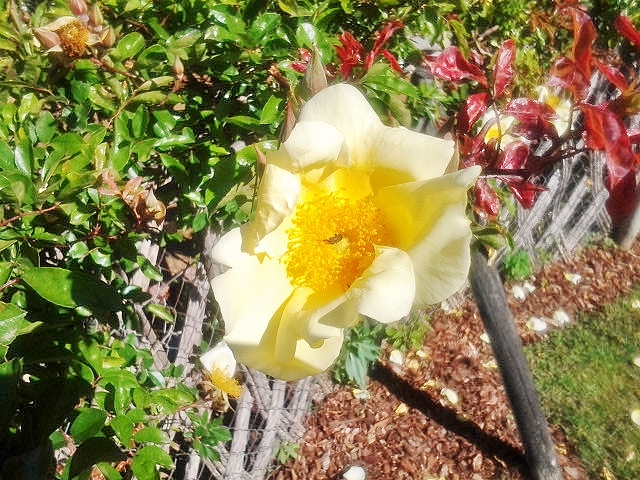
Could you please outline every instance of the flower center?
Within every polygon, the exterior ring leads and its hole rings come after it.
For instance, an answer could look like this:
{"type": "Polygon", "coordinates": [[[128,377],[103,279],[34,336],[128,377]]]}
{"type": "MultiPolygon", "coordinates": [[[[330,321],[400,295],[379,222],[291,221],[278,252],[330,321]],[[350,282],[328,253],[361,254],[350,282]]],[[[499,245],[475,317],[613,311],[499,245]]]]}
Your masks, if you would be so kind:
{"type": "Polygon", "coordinates": [[[86,26],[78,20],[74,20],[64,25],[57,30],[56,31],[60,39],[60,45],[64,53],[70,57],[80,57],[84,55],[89,37],[89,32],[86,26]]]}
{"type": "Polygon", "coordinates": [[[389,245],[389,236],[384,224],[384,217],[369,197],[354,201],[332,194],[316,197],[299,205],[292,220],[293,226],[287,232],[289,240],[287,253],[285,259],[287,273],[295,286],[307,286],[317,292],[332,286],[337,286],[343,291],[347,290],[372,262],[375,256],[375,245],[389,245]]]}

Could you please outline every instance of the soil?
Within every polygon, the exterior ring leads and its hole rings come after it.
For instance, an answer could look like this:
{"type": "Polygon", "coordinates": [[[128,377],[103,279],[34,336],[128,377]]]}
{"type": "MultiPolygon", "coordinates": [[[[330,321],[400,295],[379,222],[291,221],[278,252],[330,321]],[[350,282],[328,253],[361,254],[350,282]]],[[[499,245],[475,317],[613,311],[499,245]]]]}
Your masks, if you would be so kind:
{"type": "MultiPolygon", "coordinates": [[[[409,352],[400,364],[389,361],[389,348],[383,351],[382,359],[372,373],[368,389],[370,399],[357,399],[351,387],[337,387],[317,403],[308,417],[305,436],[301,442],[297,458],[278,470],[271,478],[278,480],[338,480],[349,467],[356,465],[364,468],[367,480],[481,480],[498,479],[523,480],[527,478],[525,457],[516,426],[490,346],[483,338],[483,325],[473,301],[467,297],[458,308],[430,312],[432,327],[419,351],[409,352]]],[[[563,310],[574,324],[578,312],[593,311],[631,291],[640,278],[640,245],[636,244],[630,251],[601,247],[589,247],[571,259],[554,262],[544,267],[528,281],[536,288],[522,300],[514,298],[513,284],[505,284],[508,300],[524,344],[543,341],[548,334],[561,326],[556,312],[563,310]],[[526,326],[532,316],[545,320],[549,328],[544,332],[537,332],[526,326]]],[[[567,480],[588,480],[588,476],[573,448],[564,436],[561,425],[550,425],[559,463],[567,480]]]]}

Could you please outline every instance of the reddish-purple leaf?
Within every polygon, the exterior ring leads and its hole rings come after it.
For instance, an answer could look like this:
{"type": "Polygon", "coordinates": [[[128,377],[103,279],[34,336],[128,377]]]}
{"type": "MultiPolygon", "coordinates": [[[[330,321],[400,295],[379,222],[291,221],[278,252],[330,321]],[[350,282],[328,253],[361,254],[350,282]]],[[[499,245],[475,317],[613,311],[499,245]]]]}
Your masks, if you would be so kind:
{"type": "Polygon", "coordinates": [[[525,97],[519,97],[509,102],[503,109],[503,114],[512,116],[521,121],[534,121],[538,119],[542,119],[546,121],[551,121],[558,117],[554,111],[550,106],[545,103],[525,97]]]}
{"type": "Polygon", "coordinates": [[[478,66],[467,61],[457,47],[452,46],[447,48],[435,57],[425,57],[425,63],[430,69],[432,74],[439,79],[458,83],[465,79],[470,79],[476,81],[486,88],[488,88],[488,82],[486,77],[482,71],[478,66]]]}
{"type": "Polygon", "coordinates": [[[517,179],[504,179],[504,181],[512,192],[517,201],[526,209],[530,208],[534,205],[536,196],[540,192],[545,190],[545,188],[541,186],[533,184],[527,180],[517,179]]]}
{"type": "Polygon", "coordinates": [[[510,39],[502,43],[498,52],[495,71],[494,74],[494,98],[499,97],[510,83],[514,76],[514,70],[513,65],[516,54],[516,45],[514,40],[510,39]]]}
{"type": "Polygon", "coordinates": [[[610,196],[607,202],[606,207],[614,222],[619,220],[631,212],[635,195],[636,185],[635,175],[636,157],[632,150],[631,143],[622,119],[614,112],[610,110],[607,104],[597,105],[582,104],[581,108],[584,114],[586,135],[589,148],[596,150],[603,150],[605,154],[607,175],[606,184],[610,196]]]}
{"type": "Polygon", "coordinates": [[[635,207],[636,193],[637,186],[636,181],[636,173],[632,170],[620,168],[607,169],[607,170],[606,186],[609,193],[609,197],[605,204],[607,211],[611,217],[615,225],[630,215],[633,211],[635,207]]]}
{"type": "Polygon", "coordinates": [[[486,112],[491,100],[489,94],[485,92],[480,92],[468,96],[458,115],[458,132],[464,134],[468,133],[477,120],[486,112]]]}
{"type": "Polygon", "coordinates": [[[529,159],[531,152],[528,145],[518,140],[514,140],[505,145],[501,153],[498,165],[498,168],[502,170],[519,170],[525,167],[529,159]]]}
{"type": "Polygon", "coordinates": [[[638,48],[640,48],[640,33],[634,27],[629,18],[623,15],[619,15],[614,22],[614,26],[617,31],[627,40],[638,48]]]}
{"type": "Polygon", "coordinates": [[[589,92],[590,82],[589,77],[585,77],[581,70],[576,67],[576,62],[567,57],[560,57],[555,62],[551,68],[547,85],[551,87],[559,87],[567,90],[573,93],[577,101],[582,101],[587,98],[589,92]]]}
{"type": "Polygon", "coordinates": [[[494,190],[484,178],[478,178],[474,187],[474,211],[481,217],[491,221],[496,219],[500,211],[500,199],[494,190]]]}
{"type": "Polygon", "coordinates": [[[573,16],[574,30],[573,60],[575,61],[576,68],[585,78],[589,79],[591,74],[592,47],[596,38],[596,31],[590,16],[585,12],[577,7],[573,7],[570,10],[573,16]]]}
{"type": "Polygon", "coordinates": [[[626,91],[629,87],[628,83],[625,78],[623,74],[616,68],[612,66],[604,64],[594,57],[593,62],[597,68],[607,79],[611,83],[622,92],[626,91]]]}

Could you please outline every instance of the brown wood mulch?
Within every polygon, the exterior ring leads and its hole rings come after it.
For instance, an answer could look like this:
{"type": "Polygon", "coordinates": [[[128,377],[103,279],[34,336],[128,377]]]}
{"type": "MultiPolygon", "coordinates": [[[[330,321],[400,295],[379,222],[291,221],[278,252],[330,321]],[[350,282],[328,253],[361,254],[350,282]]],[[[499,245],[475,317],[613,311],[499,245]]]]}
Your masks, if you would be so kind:
{"type": "MultiPolygon", "coordinates": [[[[527,478],[524,455],[514,419],[489,344],[481,338],[484,330],[473,301],[468,300],[451,312],[438,311],[431,313],[432,330],[428,333],[421,351],[407,354],[401,366],[382,359],[373,372],[369,387],[370,399],[355,399],[352,387],[338,387],[315,405],[308,417],[305,436],[300,444],[297,458],[274,472],[269,478],[277,480],[338,480],[351,465],[363,466],[368,480],[491,480],[523,480],[527,478]]],[[[506,286],[508,300],[525,344],[543,340],[549,331],[559,327],[551,325],[554,313],[562,309],[574,322],[576,313],[592,311],[630,291],[640,279],[640,247],[637,243],[630,251],[593,247],[587,248],[570,260],[554,262],[541,269],[530,282],[537,288],[522,301],[514,298],[510,284],[506,286]],[[550,328],[546,333],[536,333],[525,326],[531,315],[547,320],[550,328]],[[565,274],[580,274],[580,282],[574,278],[565,274]]],[[[559,460],[566,480],[588,480],[587,474],[563,435],[561,426],[550,425],[559,460]]],[[[388,351],[381,357],[388,358],[388,351]]]]}

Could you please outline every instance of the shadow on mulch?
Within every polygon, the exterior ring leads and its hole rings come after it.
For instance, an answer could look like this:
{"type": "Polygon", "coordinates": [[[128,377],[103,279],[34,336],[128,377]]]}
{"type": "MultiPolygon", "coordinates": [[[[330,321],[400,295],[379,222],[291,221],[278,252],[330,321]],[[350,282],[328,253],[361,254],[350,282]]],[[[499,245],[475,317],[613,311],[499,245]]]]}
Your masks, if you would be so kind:
{"type": "Polygon", "coordinates": [[[479,449],[485,457],[498,459],[514,468],[525,478],[529,478],[529,470],[524,452],[499,438],[488,433],[473,422],[460,416],[455,409],[443,405],[424,392],[416,389],[408,382],[400,378],[388,369],[378,364],[371,374],[371,379],[378,381],[385,385],[393,395],[410,407],[419,411],[451,432],[465,439],[479,449]]]}

